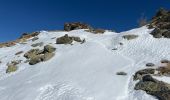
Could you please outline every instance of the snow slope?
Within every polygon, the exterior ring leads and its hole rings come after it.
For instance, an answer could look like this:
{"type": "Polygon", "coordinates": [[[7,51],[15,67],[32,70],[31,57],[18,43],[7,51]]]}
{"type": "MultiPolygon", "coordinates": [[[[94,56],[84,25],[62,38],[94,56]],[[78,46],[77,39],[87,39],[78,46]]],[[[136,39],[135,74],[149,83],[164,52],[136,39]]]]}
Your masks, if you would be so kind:
{"type": "MultiPolygon", "coordinates": [[[[135,29],[125,32],[120,33],[108,32],[108,31],[103,34],[94,34],[87,32],[83,30],[76,30],[69,32],[52,32],[42,31],[38,37],[40,38],[34,42],[28,39],[27,44],[18,44],[12,47],[0,48],[0,61],[3,61],[0,65],[0,100],[149,100],[157,100],[153,97],[148,95],[142,91],[134,91],[134,84],[135,84],[132,80],[132,75],[138,70],[144,68],[147,62],[152,62],[158,64],[160,60],[165,58],[170,60],[170,40],[166,39],[155,39],[148,33],[152,30],[149,30],[145,27],[140,27],[142,28],[135,29]],[[37,64],[32,66],[27,63],[24,63],[25,59],[22,54],[21,56],[16,56],[15,53],[19,51],[23,51],[26,52],[33,48],[31,45],[32,43],[44,42],[45,44],[49,44],[57,48],[55,55],[51,60],[37,64]],[[82,38],[82,39],[86,38],[86,43],[82,44],[76,42],[72,45],[62,45],[55,44],[56,40],[51,38],[55,37],[59,37],[64,35],[68,34],[71,36],[78,36],[82,38]],[[20,69],[13,73],[9,74],[5,73],[7,67],[6,64],[13,60],[24,60],[18,65],[20,69]],[[121,37],[126,34],[136,34],[140,36],[133,40],[126,40],[121,37]],[[119,76],[115,74],[120,71],[127,72],[127,76],[119,76]],[[117,48],[117,50],[112,50],[113,48],[117,48]],[[121,42],[124,45],[120,45],[121,42]]],[[[166,80],[170,80],[168,77],[166,80]]]]}

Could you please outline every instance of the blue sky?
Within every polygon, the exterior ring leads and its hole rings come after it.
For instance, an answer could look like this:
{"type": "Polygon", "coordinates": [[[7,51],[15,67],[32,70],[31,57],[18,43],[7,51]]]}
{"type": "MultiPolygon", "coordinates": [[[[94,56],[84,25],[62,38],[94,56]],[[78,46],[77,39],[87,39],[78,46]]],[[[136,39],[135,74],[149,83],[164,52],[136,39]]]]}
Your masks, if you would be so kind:
{"type": "Polygon", "coordinates": [[[165,8],[170,9],[170,0],[0,0],[0,42],[2,42],[17,39],[22,33],[26,32],[30,32],[42,30],[52,30],[63,29],[63,24],[66,22],[72,22],[79,21],[87,23],[95,27],[99,28],[103,28],[110,29],[118,31],[118,32],[128,30],[137,27],[137,21],[143,13],[147,16],[148,19],[152,19],[151,18],[160,7],[164,7],[165,8]]]}

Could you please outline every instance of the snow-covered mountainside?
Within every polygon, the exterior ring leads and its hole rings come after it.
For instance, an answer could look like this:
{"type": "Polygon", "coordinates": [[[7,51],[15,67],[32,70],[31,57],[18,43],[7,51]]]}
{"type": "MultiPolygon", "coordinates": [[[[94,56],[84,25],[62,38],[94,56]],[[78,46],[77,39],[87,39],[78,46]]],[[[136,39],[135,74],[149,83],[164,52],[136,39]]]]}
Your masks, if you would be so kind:
{"type": "MultiPolygon", "coordinates": [[[[134,86],[137,81],[133,81],[133,76],[137,70],[146,68],[146,63],[151,62],[157,65],[161,65],[160,60],[165,59],[170,59],[170,40],[165,38],[158,39],[153,37],[150,33],[153,29],[148,29],[145,26],[143,27],[120,33],[118,33],[107,31],[103,34],[95,34],[88,32],[83,29],[75,30],[67,32],[65,31],[41,31],[36,41],[32,41],[32,38],[28,39],[23,43],[18,43],[13,46],[0,48],[0,100],[157,100],[156,98],[149,95],[145,92],[140,90],[134,90],[134,86]],[[34,65],[30,65],[26,60],[27,60],[24,56],[25,53],[34,48],[42,49],[46,45],[50,45],[57,49],[54,52],[55,54],[50,60],[41,62],[34,65]],[[56,44],[56,39],[64,35],[67,34],[70,36],[76,36],[86,40],[83,44],[75,41],[71,44],[56,44]],[[21,61],[17,66],[18,70],[10,73],[6,73],[7,65],[12,61],[21,61]],[[122,37],[129,34],[132,34],[138,36],[133,39],[126,39],[122,37]],[[33,47],[30,45],[43,42],[43,46],[33,47]],[[118,72],[124,72],[125,75],[118,75],[117,76],[118,72]],[[21,54],[16,55],[19,50],[21,54]]],[[[163,80],[170,83],[170,78],[165,76],[164,77],[154,76],[159,80],[163,80]]]]}

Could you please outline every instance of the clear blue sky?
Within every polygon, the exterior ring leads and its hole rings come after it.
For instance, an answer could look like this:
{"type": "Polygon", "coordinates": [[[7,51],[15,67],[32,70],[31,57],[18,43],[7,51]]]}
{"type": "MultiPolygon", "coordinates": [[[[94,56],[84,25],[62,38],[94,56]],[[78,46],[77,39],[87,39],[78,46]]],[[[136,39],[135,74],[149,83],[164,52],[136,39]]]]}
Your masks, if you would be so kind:
{"type": "Polygon", "coordinates": [[[92,25],[92,26],[100,28],[112,29],[118,31],[122,31],[129,30],[129,29],[137,27],[137,21],[140,17],[142,13],[146,13],[145,14],[149,20],[150,19],[160,7],[164,7],[168,9],[170,9],[170,0],[0,0],[0,42],[7,41],[15,39],[25,32],[30,32],[42,30],[52,30],[63,29],[63,24],[66,22],[71,22],[78,21],[85,22],[92,25]]]}

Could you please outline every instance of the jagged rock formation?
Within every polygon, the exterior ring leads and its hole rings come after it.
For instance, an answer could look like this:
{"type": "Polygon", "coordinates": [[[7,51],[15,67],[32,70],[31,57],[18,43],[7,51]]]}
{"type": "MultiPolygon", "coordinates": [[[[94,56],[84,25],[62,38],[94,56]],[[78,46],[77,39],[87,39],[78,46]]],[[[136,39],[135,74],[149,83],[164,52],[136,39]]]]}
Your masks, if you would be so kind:
{"type": "Polygon", "coordinates": [[[84,23],[78,22],[75,22],[71,23],[65,23],[64,25],[64,29],[65,31],[69,31],[79,29],[91,29],[93,28],[89,25],[84,23]]]}
{"type": "Polygon", "coordinates": [[[149,25],[149,28],[156,28],[150,33],[154,36],[152,37],[158,38],[165,37],[166,38],[170,38],[170,11],[164,10],[166,9],[161,8],[157,13],[155,17],[153,17],[149,25]]]}
{"type": "Polygon", "coordinates": [[[145,92],[156,97],[160,100],[170,100],[170,84],[165,83],[161,81],[155,80],[157,79],[152,78],[152,76],[148,75],[144,75],[146,76],[143,76],[141,81],[138,82],[135,86],[135,90],[140,90],[147,91],[145,92]]]}

